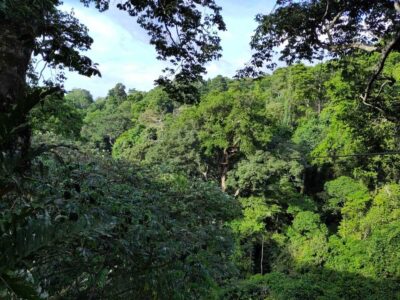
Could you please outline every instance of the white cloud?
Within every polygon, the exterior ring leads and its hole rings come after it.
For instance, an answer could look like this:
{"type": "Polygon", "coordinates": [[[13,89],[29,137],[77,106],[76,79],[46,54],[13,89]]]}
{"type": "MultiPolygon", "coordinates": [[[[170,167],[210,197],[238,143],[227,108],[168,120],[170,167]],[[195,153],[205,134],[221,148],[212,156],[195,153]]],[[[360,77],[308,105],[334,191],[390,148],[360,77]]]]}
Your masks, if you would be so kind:
{"type": "MultiPolygon", "coordinates": [[[[90,36],[95,40],[91,48],[85,55],[89,56],[93,61],[99,64],[99,69],[102,74],[102,78],[94,77],[90,79],[75,73],[67,73],[68,78],[65,84],[67,90],[77,87],[84,88],[90,90],[96,97],[106,95],[107,91],[119,82],[123,83],[129,88],[135,88],[141,90],[148,90],[152,88],[154,80],[161,74],[161,70],[166,65],[156,60],[156,54],[154,48],[140,39],[135,39],[133,35],[125,28],[118,23],[107,14],[101,14],[94,9],[79,7],[73,9],[76,16],[80,21],[88,27],[90,36]]],[[[62,8],[67,11],[71,10],[73,6],[65,5],[62,8]]],[[[134,22],[133,17],[130,21],[134,22]]]]}
{"type": "MultiPolygon", "coordinates": [[[[69,12],[73,7],[76,17],[89,28],[89,33],[94,40],[91,50],[86,53],[93,61],[99,63],[99,68],[102,74],[102,78],[87,78],[74,73],[67,73],[68,78],[65,84],[67,90],[75,87],[84,88],[90,90],[94,96],[104,96],[116,83],[121,82],[129,88],[135,88],[141,90],[148,90],[152,88],[154,80],[162,73],[161,71],[167,64],[156,59],[156,52],[153,47],[147,43],[149,39],[144,31],[136,22],[135,18],[130,17],[126,12],[122,12],[114,8],[104,13],[99,13],[95,8],[86,8],[76,0],[65,0],[66,4],[61,7],[69,12]]],[[[250,37],[256,26],[254,19],[255,14],[271,8],[274,1],[264,0],[250,0],[239,3],[235,1],[222,0],[221,4],[224,9],[222,13],[227,25],[228,31],[221,33],[223,52],[222,59],[210,63],[206,66],[208,71],[206,78],[211,78],[219,75],[234,76],[236,70],[241,68],[251,57],[249,46],[250,37]]]]}

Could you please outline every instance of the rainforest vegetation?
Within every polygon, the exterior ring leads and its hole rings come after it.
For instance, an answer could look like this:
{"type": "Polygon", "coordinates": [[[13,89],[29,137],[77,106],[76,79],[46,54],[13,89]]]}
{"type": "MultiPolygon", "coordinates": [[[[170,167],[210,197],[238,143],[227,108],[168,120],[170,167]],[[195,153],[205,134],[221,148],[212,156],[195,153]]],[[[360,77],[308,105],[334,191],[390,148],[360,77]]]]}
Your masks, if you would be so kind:
{"type": "MultiPolygon", "coordinates": [[[[171,65],[157,81],[158,86],[148,92],[129,88],[118,82],[103,98],[95,99],[85,87],[65,91],[62,85],[65,68],[90,77],[100,75],[96,64],[83,54],[93,42],[84,26],[74,16],[59,10],[59,0],[0,0],[0,299],[400,299],[400,52],[400,7],[398,1],[278,0],[274,12],[256,17],[258,24],[250,45],[254,53],[251,61],[239,71],[236,79],[219,76],[204,81],[205,63],[220,57],[221,46],[218,32],[226,29],[216,0],[185,0],[167,1],[137,0],[119,1],[118,8],[127,11],[147,32],[161,60],[169,61],[171,65]],[[32,67],[39,58],[60,74],[56,81],[41,81],[41,74],[32,67]],[[277,59],[287,62],[286,66],[276,67],[277,59]]],[[[84,0],[78,5],[94,5],[100,13],[116,3],[104,0],[84,0]]]]}

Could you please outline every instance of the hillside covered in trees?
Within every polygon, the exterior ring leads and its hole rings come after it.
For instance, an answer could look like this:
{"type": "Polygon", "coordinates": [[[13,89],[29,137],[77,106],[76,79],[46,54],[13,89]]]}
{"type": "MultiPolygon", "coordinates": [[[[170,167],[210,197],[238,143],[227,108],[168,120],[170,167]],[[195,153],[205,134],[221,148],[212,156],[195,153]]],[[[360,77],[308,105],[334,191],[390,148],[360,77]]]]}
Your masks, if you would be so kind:
{"type": "MultiPolygon", "coordinates": [[[[171,80],[172,67],[158,81],[158,86],[149,91],[129,89],[119,82],[104,96],[95,100],[85,87],[64,91],[62,69],[71,69],[88,76],[98,75],[97,66],[81,52],[91,47],[91,40],[84,26],[75,17],[58,11],[59,1],[0,0],[0,64],[0,299],[400,299],[400,52],[400,7],[397,1],[278,1],[272,14],[256,16],[259,23],[252,40],[253,58],[233,79],[221,76],[206,80],[201,78],[206,63],[221,56],[218,34],[207,29],[224,30],[220,9],[214,1],[121,1],[118,8],[128,11],[149,34],[160,58],[180,67],[171,80]],[[39,74],[31,68],[37,54],[61,74],[58,82],[42,82],[39,74]],[[287,66],[275,68],[276,50],[287,66]],[[177,28],[177,38],[168,28],[177,28]],[[23,22],[27,17],[38,22],[23,22]],[[274,68],[268,74],[263,67],[274,68]]],[[[109,1],[85,1],[86,6],[92,3],[101,11],[108,9],[109,1]]]]}

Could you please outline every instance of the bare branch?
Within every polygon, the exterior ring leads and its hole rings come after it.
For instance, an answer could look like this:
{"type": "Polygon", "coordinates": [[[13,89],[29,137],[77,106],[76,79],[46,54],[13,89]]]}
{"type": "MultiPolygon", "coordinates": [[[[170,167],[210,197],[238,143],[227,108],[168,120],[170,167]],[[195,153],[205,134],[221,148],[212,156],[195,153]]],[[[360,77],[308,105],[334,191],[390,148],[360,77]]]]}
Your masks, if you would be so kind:
{"type": "Polygon", "coordinates": [[[377,106],[371,104],[365,101],[367,100],[365,99],[362,97],[361,96],[362,100],[362,103],[367,106],[372,108],[378,111],[383,115],[385,116],[385,114],[384,110],[377,106]]]}
{"type": "Polygon", "coordinates": [[[367,101],[370,95],[375,81],[376,81],[383,69],[386,61],[389,55],[395,46],[400,40],[400,31],[398,31],[395,36],[382,50],[380,59],[373,74],[368,82],[363,95],[361,95],[361,98],[364,104],[368,105],[367,101]]]}
{"type": "Polygon", "coordinates": [[[400,1],[399,0],[395,0],[394,5],[394,7],[397,13],[399,14],[400,12],[400,1]]]}
{"type": "Polygon", "coordinates": [[[173,36],[168,26],[168,24],[167,26],[164,22],[164,26],[166,30],[166,31],[168,34],[170,38],[172,43],[177,47],[179,48],[179,45],[178,45],[173,37],[173,36]]]}
{"type": "Polygon", "coordinates": [[[351,48],[352,49],[359,49],[368,52],[373,52],[378,50],[378,48],[379,47],[366,44],[358,43],[351,43],[353,44],[336,45],[332,45],[328,46],[328,49],[334,51],[342,50],[351,48]]]}
{"type": "Polygon", "coordinates": [[[332,44],[333,42],[333,40],[331,35],[331,31],[334,26],[340,18],[344,12],[344,10],[340,10],[336,16],[331,20],[333,21],[329,21],[328,24],[326,31],[327,37],[328,35],[329,43],[332,44]]]}
{"type": "Polygon", "coordinates": [[[42,79],[43,73],[48,64],[48,62],[45,62],[45,63],[42,69],[41,68],[41,72],[40,72],[38,80],[40,81],[42,79]]]}
{"type": "Polygon", "coordinates": [[[393,82],[392,80],[385,80],[383,84],[381,86],[378,92],[377,98],[378,97],[379,97],[383,90],[386,85],[393,82]]]}
{"type": "Polygon", "coordinates": [[[326,9],[324,14],[322,18],[323,21],[326,17],[329,11],[330,1],[330,0],[325,1],[327,2],[326,5],[326,9]]]}

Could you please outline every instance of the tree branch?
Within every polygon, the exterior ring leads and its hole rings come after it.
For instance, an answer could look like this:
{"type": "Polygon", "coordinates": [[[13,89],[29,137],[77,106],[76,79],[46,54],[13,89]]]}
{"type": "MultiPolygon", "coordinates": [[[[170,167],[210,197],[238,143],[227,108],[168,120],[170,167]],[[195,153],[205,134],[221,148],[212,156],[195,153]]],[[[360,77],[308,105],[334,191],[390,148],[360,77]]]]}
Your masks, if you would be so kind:
{"type": "Polygon", "coordinates": [[[395,11],[396,9],[397,14],[400,14],[400,1],[399,0],[395,0],[394,5],[395,11]]]}
{"type": "Polygon", "coordinates": [[[322,18],[323,21],[326,17],[329,11],[330,1],[331,0],[327,0],[326,3],[326,7],[325,12],[322,18]]]}
{"type": "Polygon", "coordinates": [[[352,48],[353,49],[359,49],[368,52],[373,52],[378,50],[378,47],[361,43],[351,43],[353,44],[335,45],[329,45],[328,48],[329,50],[334,51],[352,48]]]}
{"type": "MultiPolygon", "coordinates": [[[[326,31],[327,37],[328,35],[329,43],[332,44],[333,44],[333,40],[331,35],[331,31],[333,27],[337,22],[344,12],[344,10],[342,10],[337,13],[339,14],[336,14],[332,20],[333,21],[328,21],[328,25],[326,31]]],[[[328,12],[328,11],[326,11],[326,15],[328,12]]],[[[328,10],[328,6],[327,9],[328,10]]]]}
{"type": "Polygon", "coordinates": [[[393,82],[392,80],[385,80],[381,86],[378,92],[377,98],[378,97],[379,97],[383,90],[386,85],[390,83],[394,83],[393,82]]]}
{"type": "Polygon", "coordinates": [[[376,81],[383,69],[386,61],[389,55],[395,46],[400,40],[400,31],[398,31],[392,40],[383,48],[381,53],[381,57],[376,67],[374,72],[368,82],[363,95],[361,95],[361,98],[364,104],[371,106],[371,105],[366,103],[370,95],[375,81],[376,81]]]}

